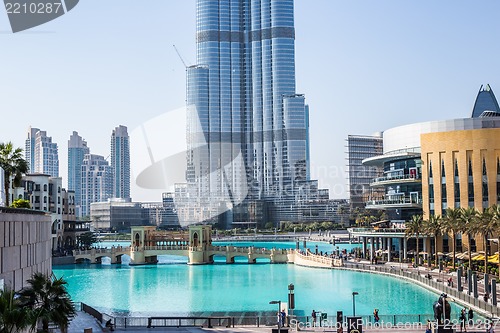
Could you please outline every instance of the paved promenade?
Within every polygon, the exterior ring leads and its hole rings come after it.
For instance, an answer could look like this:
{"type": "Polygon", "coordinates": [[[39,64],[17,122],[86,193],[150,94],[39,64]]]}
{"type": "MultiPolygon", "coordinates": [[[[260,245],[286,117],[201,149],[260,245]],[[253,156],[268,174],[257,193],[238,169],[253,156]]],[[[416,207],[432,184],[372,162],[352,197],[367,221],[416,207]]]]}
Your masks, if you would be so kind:
{"type": "MultiPolygon", "coordinates": [[[[117,328],[114,332],[144,333],[147,332],[178,332],[201,333],[207,333],[211,332],[218,333],[228,333],[232,332],[239,333],[271,333],[273,328],[277,327],[266,326],[268,327],[258,327],[211,328],[185,327],[177,328],[173,327],[165,328],[117,328]]],[[[103,332],[102,328],[97,323],[95,319],[86,313],[78,312],[76,318],[72,321],[68,331],[68,333],[83,333],[87,329],[92,328],[92,333],[103,332]]],[[[410,333],[421,333],[426,330],[423,328],[416,329],[408,328],[364,328],[363,332],[392,333],[401,333],[405,332],[410,333]]],[[[316,327],[314,328],[301,329],[300,332],[331,332],[333,333],[337,331],[333,328],[316,327]]],[[[484,332],[487,330],[483,327],[470,327],[467,332],[484,332]]],[[[297,332],[297,330],[289,328],[289,332],[297,332]]],[[[497,325],[498,329],[496,330],[500,332],[500,325],[497,325]]],[[[345,328],[343,332],[348,332],[345,328]]],[[[457,333],[461,330],[457,329],[457,333]]]]}

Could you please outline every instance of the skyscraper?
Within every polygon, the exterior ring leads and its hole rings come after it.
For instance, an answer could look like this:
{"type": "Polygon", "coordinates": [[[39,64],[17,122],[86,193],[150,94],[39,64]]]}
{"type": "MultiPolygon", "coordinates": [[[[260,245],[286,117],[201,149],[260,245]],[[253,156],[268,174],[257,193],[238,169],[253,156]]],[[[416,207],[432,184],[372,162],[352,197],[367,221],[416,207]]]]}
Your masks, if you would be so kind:
{"type": "Polygon", "coordinates": [[[28,136],[25,142],[25,157],[29,165],[29,173],[36,173],[49,175],[53,177],[59,177],[59,172],[58,147],[57,143],[53,143],[51,137],[47,136],[46,131],[42,131],[39,129],[30,127],[28,130],[28,136]]]}
{"type": "Polygon", "coordinates": [[[112,168],[103,156],[92,154],[86,154],[82,163],[82,170],[81,174],[82,180],[81,184],[82,188],[81,204],[82,216],[90,216],[90,203],[105,201],[113,196],[113,173],[112,168]]]}
{"type": "Polygon", "coordinates": [[[484,111],[492,111],[489,113],[496,113],[497,117],[500,113],[500,108],[495,96],[489,84],[486,84],[486,86],[481,85],[477,96],[474,105],[471,118],[475,118],[480,117],[484,111]]]}
{"type": "Polygon", "coordinates": [[[32,128],[31,125],[28,129],[27,138],[25,142],[25,160],[27,161],[28,165],[28,173],[34,173],[35,171],[35,136],[38,131],[40,131],[40,129],[36,128],[32,128]]]}
{"type": "Polygon", "coordinates": [[[188,136],[187,180],[198,196],[204,198],[242,197],[247,199],[273,201],[294,197],[302,185],[309,180],[308,110],[305,104],[305,96],[295,92],[294,7],[293,0],[197,0],[197,65],[189,67],[187,71],[188,136]]]}
{"type": "Polygon", "coordinates": [[[82,186],[81,188],[82,180],[82,167],[84,156],[90,152],[89,148],[87,146],[87,142],[77,134],[79,133],[74,130],[68,141],[68,190],[75,192],[75,201],[76,215],[80,216],[81,212],[81,208],[82,186]]]}
{"type": "Polygon", "coordinates": [[[378,188],[370,189],[370,183],[375,178],[383,176],[383,169],[375,166],[366,166],[361,163],[365,159],[383,154],[383,140],[381,132],[372,136],[352,135],[348,135],[347,142],[347,155],[348,181],[350,204],[351,208],[364,208],[366,203],[371,195],[375,197],[380,197],[385,193],[378,188]]]}
{"type": "Polygon", "coordinates": [[[129,137],[126,126],[120,125],[113,130],[111,138],[111,165],[113,172],[113,197],[118,198],[130,198],[130,152],[129,137]]]}

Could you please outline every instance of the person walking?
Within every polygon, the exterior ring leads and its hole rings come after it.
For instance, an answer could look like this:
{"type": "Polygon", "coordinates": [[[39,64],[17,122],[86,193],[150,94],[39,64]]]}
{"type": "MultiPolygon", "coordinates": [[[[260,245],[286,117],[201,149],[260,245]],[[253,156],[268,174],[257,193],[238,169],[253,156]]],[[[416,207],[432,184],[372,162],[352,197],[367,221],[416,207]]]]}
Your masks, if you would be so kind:
{"type": "Polygon", "coordinates": [[[474,316],[472,308],[469,307],[468,314],[468,323],[469,325],[473,325],[474,322],[473,319],[474,316]]]}
{"type": "Polygon", "coordinates": [[[282,309],[281,312],[281,327],[285,327],[286,321],[286,314],[285,309],[282,309]]]}
{"type": "Polygon", "coordinates": [[[465,309],[466,308],[462,309],[459,316],[460,326],[460,331],[461,333],[464,329],[466,333],[467,332],[466,325],[465,326],[466,318],[466,314],[465,309]]]}
{"type": "Polygon", "coordinates": [[[373,313],[374,317],[374,322],[377,327],[380,319],[378,314],[379,310],[378,309],[374,309],[373,313]]]}
{"type": "Polygon", "coordinates": [[[316,321],[317,315],[315,310],[312,310],[311,316],[312,318],[313,323],[313,327],[317,326],[316,325],[316,321]]]}

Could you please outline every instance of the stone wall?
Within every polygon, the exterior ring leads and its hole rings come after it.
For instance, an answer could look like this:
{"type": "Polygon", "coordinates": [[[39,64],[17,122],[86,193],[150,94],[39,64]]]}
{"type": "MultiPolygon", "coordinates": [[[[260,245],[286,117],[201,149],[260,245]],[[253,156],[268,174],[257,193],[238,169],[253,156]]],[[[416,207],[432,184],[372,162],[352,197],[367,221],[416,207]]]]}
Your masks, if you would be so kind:
{"type": "Polygon", "coordinates": [[[29,210],[4,208],[0,206],[0,287],[3,279],[3,285],[17,291],[26,285],[26,280],[32,277],[33,273],[40,272],[47,274],[51,274],[52,270],[51,245],[52,245],[51,222],[50,215],[40,212],[29,210]]]}

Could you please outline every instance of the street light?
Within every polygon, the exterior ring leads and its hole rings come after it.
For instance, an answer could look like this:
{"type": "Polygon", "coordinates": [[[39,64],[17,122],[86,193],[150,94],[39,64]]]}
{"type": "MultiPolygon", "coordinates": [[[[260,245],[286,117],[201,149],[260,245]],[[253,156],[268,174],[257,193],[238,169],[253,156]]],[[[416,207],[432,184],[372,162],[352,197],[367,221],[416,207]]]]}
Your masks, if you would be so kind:
{"type": "MultiPolygon", "coordinates": [[[[291,313],[289,314],[292,316],[291,318],[293,318],[293,309],[294,311],[295,305],[294,284],[290,283],[288,286],[289,293],[288,296],[288,307],[291,313]]],[[[289,319],[290,320],[290,316],[289,319]]]]}
{"type": "Polygon", "coordinates": [[[355,296],[359,294],[358,292],[352,292],[353,300],[353,318],[355,315],[355,296]]]}
{"type": "Polygon", "coordinates": [[[280,332],[281,324],[280,326],[281,320],[281,301],[279,300],[275,301],[270,301],[269,304],[278,304],[278,313],[277,317],[278,321],[278,332],[280,332]]]}

